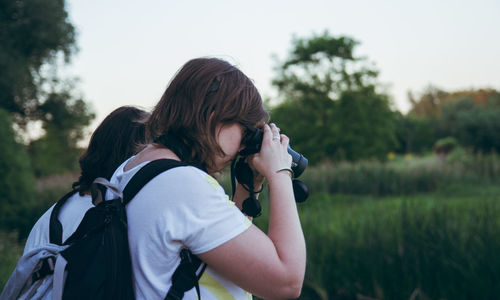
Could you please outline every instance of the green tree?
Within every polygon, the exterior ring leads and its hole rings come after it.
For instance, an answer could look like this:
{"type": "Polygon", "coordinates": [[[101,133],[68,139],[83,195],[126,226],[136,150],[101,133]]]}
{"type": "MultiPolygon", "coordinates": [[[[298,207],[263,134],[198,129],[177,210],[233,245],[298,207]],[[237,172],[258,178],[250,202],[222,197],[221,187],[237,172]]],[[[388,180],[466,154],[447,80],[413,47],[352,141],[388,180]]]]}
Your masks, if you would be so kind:
{"type": "Polygon", "coordinates": [[[339,131],[337,140],[338,152],[344,158],[348,160],[355,160],[363,158],[376,158],[383,160],[387,157],[387,153],[396,147],[395,124],[395,113],[389,109],[389,101],[387,95],[377,94],[371,86],[357,91],[348,91],[343,93],[338,101],[338,106],[335,120],[339,125],[339,131]]]}
{"type": "Polygon", "coordinates": [[[53,63],[59,53],[62,53],[67,61],[75,50],[75,31],[73,25],[69,22],[64,0],[0,0],[0,74],[0,107],[11,113],[18,125],[25,125],[27,121],[35,117],[39,106],[43,100],[41,93],[42,85],[46,83],[46,79],[41,72],[42,66],[53,63]]]}
{"type": "Polygon", "coordinates": [[[471,148],[478,152],[492,152],[490,151],[500,152],[500,103],[495,104],[496,99],[490,101],[491,105],[486,106],[475,104],[472,98],[465,97],[451,101],[442,106],[442,114],[438,124],[438,133],[440,137],[445,137],[450,136],[456,138],[461,145],[471,148]]]}
{"type": "Polygon", "coordinates": [[[476,151],[487,152],[500,150],[500,92],[493,89],[463,90],[449,92],[429,85],[417,99],[410,94],[410,99],[412,107],[404,122],[397,123],[407,127],[398,129],[398,138],[407,142],[412,146],[408,151],[417,151],[423,148],[429,148],[430,140],[416,137],[422,135],[417,132],[428,131],[428,136],[433,138],[432,144],[438,139],[452,137],[456,139],[460,145],[470,148],[476,151]]]}
{"type": "Polygon", "coordinates": [[[396,119],[396,135],[398,142],[398,147],[395,152],[402,153],[416,153],[420,154],[431,150],[437,138],[436,135],[436,117],[419,117],[413,114],[404,115],[398,112],[396,119]]]}
{"type": "Polygon", "coordinates": [[[74,26],[69,22],[64,0],[18,0],[12,1],[0,0],[0,67],[2,76],[0,76],[0,108],[6,109],[22,131],[30,121],[41,121],[44,134],[39,140],[31,141],[29,153],[36,175],[43,175],[75,169],[80,151],[77,147],[77,143],[83,136],[83,128],[88,125],[94,116],[87,104],[81,99],[77,99],[72,95],[73,88],[57,77],[57,70],[62,57],[67,64],[76,49],[74,26]]]}
{"type": "Polygon", "coordinates": [[[49,94],[45,102],[39,108],[40,119],[43,121],[43,128],[45,131],[45,135],[29,144],[29,152],[35,175],[39,176],[78,170],[78,158],[82,151],[77,146],[78,141],[82,139],[84,135],[83,128],[89,125],[94,116],[89,110],[88,105],[81,99],[75,99],[70,95],[68,91],[62,91],[49,94]]]}
{"type": "Polygon", "coordinates": [[[0,141],[2,145],[2,150],[0,153],[0,228],[5,229],[12,230],[16,229],[23,230],[29,226],[30,209],[33,204],[34,181],[28,157],[25,151],[24,146],[16,142],[11,120],[8,113],[4,110],[0,108],[0,141]]]}
{"type": "Polygon", "coordinates": [[[384,158],[389,150],[395,147],[394,114],[391,110],[387,95],[376,92],[378,72],[366,59],[353,55],[358,42],[348,37],[333,37],[326,31],[321,35],[314,35],[309,38],[293,40],[293,47],[286,60],[278,63],[273,84],[278,90],[281,102],[270,111],[273,119],[291,139],[294,149],[304,153],[313,164],[326,159],[345,159],[384,158]]]}

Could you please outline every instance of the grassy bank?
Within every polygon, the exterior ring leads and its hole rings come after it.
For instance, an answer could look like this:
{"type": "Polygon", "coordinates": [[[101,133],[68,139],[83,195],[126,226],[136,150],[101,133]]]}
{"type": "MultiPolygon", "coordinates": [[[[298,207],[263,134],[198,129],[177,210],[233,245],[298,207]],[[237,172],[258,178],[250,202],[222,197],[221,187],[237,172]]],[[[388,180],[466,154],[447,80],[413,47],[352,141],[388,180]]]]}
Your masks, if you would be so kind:
{"type": "Polygon", "coordinates": [[[500,188],[493,186],[452,186],[432,194],[403,197],[388,197],[382,198],[369,196],[315,195],[306,203],[300,206],[300,213],[308,248],[307,281],[314,284],[305,288],[303,299],[314,298],[318,294],[328,295],[328,299],[357,299],[360,295],[378,299],[409,299],[417,294],[423,299],[494,299],[500,291],[500,259],[498,255],[500,248],[500,188]]]}

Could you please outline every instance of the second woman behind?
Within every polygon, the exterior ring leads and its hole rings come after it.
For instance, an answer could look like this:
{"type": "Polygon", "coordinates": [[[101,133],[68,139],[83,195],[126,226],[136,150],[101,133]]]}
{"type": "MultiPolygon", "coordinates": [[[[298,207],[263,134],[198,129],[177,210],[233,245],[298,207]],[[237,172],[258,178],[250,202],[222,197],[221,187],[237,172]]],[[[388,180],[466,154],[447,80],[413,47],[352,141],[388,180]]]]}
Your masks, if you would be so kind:
{"type": "MultiPolygon", "coordinates": [[[[90,186],[97,177],[110,179],[115,169],[127,158],[141,150],[150,141],[145,128],[145,123],[150,114],[145,111],[131,106],[123,106],[116,109],[107,116],[96,129],[92,135],[88,147],[79,159],[81,174],[78,180],[73,185],[73,189],[77,190],[60,209],[59,220],[62,226],[62,242],[72,235],[76,230],[88,209],[93,207],[90,191],[90,186]]],[[[49,232],[50,218],[54,205],[41,216],[32,229],[29,235],[25,246],[24,253],[41,246],[48,244],[50,239],[49,232]]]]}

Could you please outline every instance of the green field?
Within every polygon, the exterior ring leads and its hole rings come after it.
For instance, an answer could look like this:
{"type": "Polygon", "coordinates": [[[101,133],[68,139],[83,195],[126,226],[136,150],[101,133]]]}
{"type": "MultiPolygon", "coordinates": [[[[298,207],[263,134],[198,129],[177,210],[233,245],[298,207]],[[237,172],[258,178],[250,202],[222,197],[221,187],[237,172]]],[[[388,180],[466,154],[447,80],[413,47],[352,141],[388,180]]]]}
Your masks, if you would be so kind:
{"type": "Polygon", "coordinates": [[[328,299],[355,299],[361,295],[379,299],[410,299],[412,295],[421,297],[413,299],[494,299],[500,291],[500,259],[498,255],[500,248],[500,186],[455,186],[430,194],[401,197],[346,196],[340,195],[315,195],[299,208],[308,248],[307,283],[303,298],[314,298],[318,295],[328,295],[328,299]]]}

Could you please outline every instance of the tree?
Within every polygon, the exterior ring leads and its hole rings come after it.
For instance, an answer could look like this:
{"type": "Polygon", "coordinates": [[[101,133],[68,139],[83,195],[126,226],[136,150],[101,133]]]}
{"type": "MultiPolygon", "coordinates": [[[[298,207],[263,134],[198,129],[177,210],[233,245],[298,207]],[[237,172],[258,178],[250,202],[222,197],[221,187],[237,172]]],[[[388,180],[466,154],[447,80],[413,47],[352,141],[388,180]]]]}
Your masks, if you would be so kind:
{"type": "MultiPolygon", "coordinates": [[[[452,137],[456,139],[460,145],[471,148],[476,151],[487,152],[500,150],[500,92],[493,89],[463,90],[449,92],[429,85],[417,100],[410,95],[412,107],[407,117],[407,122],[413,123],[413,129],[417,131],[418,124],[423,125],[422,130],[430,126],[433,130],[426,129],[434,140],[452,137]]],[[[418,139],[413,141],[422,144],[414,145],[410,151],[416,150],[424,146],[429,147],[429,139],[418,139]]],[[[418,132],[406,133],[406,138],[409,142],[418,132]]],[[[397,133],[400,139],[404,139],[401,130],[397,133]]]]}
{"type": "Polygon", "coordinates": [[[436,117],[420,117],[410,114],[404,115],[398,112],[396,120],[396,134],[398,142],[398,147],[395,152],[403,154],[406,153],[416,153],[420,154],[431,150],[437,138],[436,133],[436,117]]]}
{"type": "Polygon", "coordinates": [[[45,101],[39,108],[39,116],[43,122],[43,128],[46,134],[37,140],[31,142],[29,146],[29,152],[35,175],[39,176],[78,170],[78,163],[77,159],[81,153],[81,149],[78,148],[77,144],[84,136],[83,128],[89,125],[90,121],[94,118],[94,114],[89,111],[88,105],[81,99],[74,99],[67,90],[50,93],[45,101]]]}
{"type": "Polygon", "coordinates": [[[434,86],[430,85],[424,90],[419,99],[415,99],[414,95],[410,92],[408,93],[408,97],[412,107],[409,113],[415,116],[420,117],[427,117],[427,118],[440,116],[441,105],[448,100],[448,93],[434,86]]]}
{"type": "Polygon", "coordinates": [[[327,159],[341,159],[384,158],[389,150],[395,146],[394,121],[395,114],[391,111],[388,96],[376,92],[378,71],[368,63],[366,59],[354,56],[354,51],[359,42],[347,37],[333,37],[327,31],[321,35],[315,35],[310,38],[293,40],[293,47],[287,59],[278,64],[273,84],[278,90],[281,102],[270,111],[273,119],[291,139],[295,149],[306,154],[312,163],[327,159]]]}
{"type": "Polygon", "coordinates": [[[41,70],[42,66],[53,63],[59,53],[63,54],[67,62],[72,54],[76,49],[75,44],[75,31],[73,26],[68,20],[68,15],[65,9],[64,0],[0,0],[0,63],[0,107],[11,113],[17,123],[22,126],[29,120],[35,117],[42,98],[40,94],[42,85],[46,83],[46,79],[42,74],[41,70]]]}
{"type": "Polygon", "coordinates": [[[451,101],[442,107],[442,114],[438,124],[438,133],[440,137],[445,137],[450,136],[456,138],[461,145],[471,148],[477,152],[492,152],[490,151],[500,152],[500,105],[491,105],[485,106],[476,104],[472,98],[465,97],[451,101]]]}
{"type": "Polygon", "coordinates": [[[36,175],[42,175],[73,170],[80,152],[76,144],[83,136],[83,129],[95,116],[84,101],[73,96],[73,86],[68,86],[65,81],[58,78],[57,71],[61,57],[67,64],[76,49],[74,26],[69,22],[64,0],[0,0],[0,67],[2,75],[0,79],[0,107],[6,110],[21,131],[27,129],[26,124],[32,121],[41,121],[44,135],[36,141],[30,141],[29,153],[36,175]]]}
{"type": "Polygon", "coordinates": [[[470,98],[474,104],[485,106],[493,105],[499,101],[500,97],[500,93],[494,89],[462,90],[451,92],[445,91],[433,85],[428,85],[416,100],[415,96],[410,91],[408,94],[409,100],[412,106],[409,112],[411,114],[418,117],[436,117],[440,116],[442,107],[448,103],[456,101],[458,99],[470,98]]]}
{"type": "Polygon", "coordinates": [[[0,108],[0,140],[2,144],[2,151],[0,151],[0,228],[12,230],[15,229],[21,230],[26,228],[29,224],[30,209],[33,204],[34,181],[28,157],[23,146],[16,142],[11,120],[8,113],[4,110],[0,108]]]}
{"type": "Polygon", "coordinates": [[[337,142],[339,151],[346,160],[353,160],[371,158],[375,158],[383,160],[387,157],[387,153],[396,147],[395,124],[395,114],[389,108],[389,103],[388,96],[381,94],[377,94],[372,87],[361,90],[344,92],[338,101],[337,115],[335,119],[339,126],[339,132],[337,142]]]}

